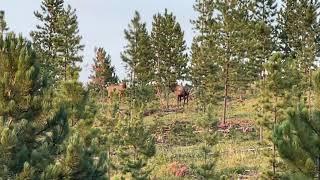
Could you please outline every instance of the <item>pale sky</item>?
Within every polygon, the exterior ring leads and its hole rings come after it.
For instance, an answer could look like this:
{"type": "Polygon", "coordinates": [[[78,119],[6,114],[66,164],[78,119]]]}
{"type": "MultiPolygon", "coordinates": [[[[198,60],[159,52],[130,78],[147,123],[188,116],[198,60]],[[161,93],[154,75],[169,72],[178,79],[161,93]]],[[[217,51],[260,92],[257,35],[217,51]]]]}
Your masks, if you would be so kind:
{"type": "MultiPolygon", "coordinates": [[[[125,45],[124,33],[123,32],[132,18],[135,10],[140,12],[143,21],[147,22],[149,31],[151,30],[151,26],[153,14],[160,12],[164,12],[165,7],[166,8],[177,16],[177,20],[181,25],[185,33],[185,39],[187,42],[188,47],[190,47],[191,40],[194,35],[190,21],[191,19],[195,19],[196,15],[192,7],[195,0],[65,0],[66,4],[70,4],[72,7],[77,9],[77,14],[79,23],[80,35],[84,36],[81,43],[85,45],[84,56],[80,81],[87,82],[90,74],[92,61],[94,54],[94,47],[103,47],[112,56],[112,63],[116,68],[116,72],[122,80],[126,75],[123,62],[121,60],[120,53],[125,45]]],[[[33,12],[40,9],[41,0],[0,0],[0,10],[5,10],[8,27],[13,31],[17,33],[22,33],[24,36],[29,37],[29,32],[35,29],[35,27],[38,22],[35,18],[33,12]]]]}

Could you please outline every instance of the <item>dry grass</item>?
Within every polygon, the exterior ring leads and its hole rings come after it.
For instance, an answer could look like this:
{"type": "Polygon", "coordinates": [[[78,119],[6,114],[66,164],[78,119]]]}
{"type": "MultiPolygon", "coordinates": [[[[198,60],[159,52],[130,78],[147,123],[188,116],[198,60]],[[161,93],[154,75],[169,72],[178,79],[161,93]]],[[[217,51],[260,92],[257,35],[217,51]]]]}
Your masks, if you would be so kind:
{"type": "MultiPolygon", "coordinates": [[[[232,175],[237,175],[239,169],[245,169],[261,172],[269,166],[268,158],[264,154],[269,151],[268,146],[259,145],[257,136],[248,136],[248,138],[244,138],[245,135],[239,134],[231,135],[227,138],[221,138],[218,144],[212,149],[220,154],[216,159],[216,169],[221,172],[226,172],[232,175]]],[[[185,164],[190,167],[191,164],[197,164],[201,163],[202,155],[200,149],[201,145],[200,143],[190,146],[170,146],[157,145],[157,155],[149,161],[154,166],[154,170],[152,173],[152,177],[156,179],[178,179],[168,172],[166,167],[171,163],[177,162],[185,164]]],[[[195,103],[193,102],[185,107],[184,113],[173,113],[163,116],[150,116],[145,118],[145,123],[151,125],[158,123],[162,125],[169,124],[174,121],[186,121],[193,124],[201,115],[201,114],[195,111],[195,103]]],[[[230,102],[228,112],[229,117],[236,117],[242,119],[250,120],[255,125],[254,115],[255,111],[254,109],[255,99],[247,99],[242,103],[235,101],[230,102]]],[[[222,111],[221,107],[217,106],[214,113],[218,116],[222,111]]],[[[188,177],[184,179],[192,179],[192,177],[188,177]]]]}

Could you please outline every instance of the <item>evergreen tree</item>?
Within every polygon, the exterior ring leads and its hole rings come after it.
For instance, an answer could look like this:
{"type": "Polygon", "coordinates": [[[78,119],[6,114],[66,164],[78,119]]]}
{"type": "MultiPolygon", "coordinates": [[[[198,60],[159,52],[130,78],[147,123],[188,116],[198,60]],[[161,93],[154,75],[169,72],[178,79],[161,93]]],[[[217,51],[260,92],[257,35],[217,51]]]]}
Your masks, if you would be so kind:
{"type": "Polygon", "coordinates": [[[143,85],[145,85],[153,80],[154,75],[152,70],[150,70],[154,68],[153,54],[151,46],[151,40],[146,28],[146,23],[141,22],[141,18],[139,12],[136,11],[133,18],[128,26],[128,29],[125,29],[124,33],[127,41],[127,45],[125,46],[125,50],[121,53],[121,57],[123,61],[127,64],[127,68],[131,79],[131,83],[135,84],[137,83],[143,85]]]}
{"type": "Polygon", "coordinates": [[[258,84],[260,93],[258,102],[256,106],[258,117],[258,124],[260,127],[260,142],[263,143],[263,124],[266,119],[265,114],[265,110],[262,105],[263,103],[263,92],[265,88],[265,84],[266,74],[265,65],[272,53],[275,49],[275,30],[274,23],[276,19],[277,11],[277,4],[275,0],[256,0],[254,6],[254,17],[255,27],[258,29],[255,31],[256,43],[254,47],[252,60],[250,63],[254,71],[252,75],[256,78],[259,74],[259,82],[258,84]]]}
{"type": "Polygon", "coordinates": [[[186,48],[184,37],[184,34],[179,23],[176,21],[176,17],[166,9],[163,15],[159,13],[153,16],[153,19],[151,37],[152,46],[154,53],[155,57],[155,67],[153,71],[155,72],[155,80],[159,89],[157,90],[161,90],[165,89],[165,91],[167,102],[167,108],[169,104],[169,87],[178,80],[182,79],[186,76],[187,72],[187,64],[188,60],[187,55],[185,52],[186,48]]]}
{"type": "Polygon", "coordinates": [[[8,31],[9,27],[8,29],[7,24],[5,20],[5,12],[4,11],[0,11],[0,35],[3,35],[5,31],[8,31]]]}
{"type": "Polygon", "coordinates": [[[82,85],[82,83],[78,82],[75,80],[69,80],[67,81],[61,82],[57,87],[55,97],[58,99],[59,103],[63,104],[67,113],[69,122],[69,125],[72,126],[76,125],[79,121],[85,118],[85,108],[87,101],[88,96],[88,92],[85,91],[82,85]]]}
{"type": "Polygon", "coordinates": [[[84,46],[85,45],[81,45],[81,41],[82,37],[79,34],[78,23],[75,9],[72,9],[70,5],[68,5],[67,9],[66,9],[62,12],[64,12],[61,23],[59,21],[61,28],[61,37],[62,41],[59,41],[58,48],[58,52],[61,56],[61,62],[59,62],[59,66],[61,79],[67,80],[68,79],[77,79],[77,73],[81,70],[78,63],[82,63],[82,56],[78,54],[83,50],[84,46]]]}
{"type": "Polygon", "coordinates": [[[217,135],[216,133],[218,120],[213,117],[213,107],[210,103],[207,107],[207,112],[197,121],[197,125],[204,130],[201,134],[200,133],[202,142],[201,151],[203,154],[203,162],[198,166],[193,165],[196,173],[200,179],[214,179],[218,178],[216,171],[215,173],[216,159],[216,153],[212,151],[212,147],[217,144],[217,135]]]}
{"type": "Polygon", "coordinates": [[[93,70],[93,74],[90,77],[91,80],[90,85],[92,86],[100,92],[104,90],[107,85],[118,82],[118,78],[115,73],[115,69],[111,64],[111,56],[107,54],[105,50],[102,48],[98,48],[94,51],[96,52],[96,57],[92,60],[94,60],[94,65],[92,66],[93,70]]]}
{"type": "Polygon", "coordinates": [[[62,16],[64,9],[63,5],[65,1],[61,0],[47,0],[42,2],[41,7],[41,12],[38,11],[34,12],[35,17],[41,22],[41,25],[37,25],[37,30],[30,33],[31,37],[32,37],[34,46],[40,57],[41,63],[40,61],[41,67],[41,74],[48,77],[49,84],[53,84],[58,78],[58,72],[59,58],[61,58],[57,53],[59,48],[58,45],[61,40],[61,34],[62,30],[58,22],[62,21],[62,16]]]}
{"type": "Polygon", "coordinates": [[[248,70],[247,67],[248,61],[246,60],[248,57],[248,49],[245,47],[249,47],[252,39],[249,35],[252,31],[250,17],[250,9],[252,9],[252,3],[245,1],[233,0],[231,1],[217,1],[214,10],[217,14],[213,19],[212,31],[213,31],[212,43],[216,47],[210,47],[214,50],[213,55],[218,66],[222,68],[222,76],[219,78],[223,80],[224,90],[223,117],[222,115],[222,119],[224,124],[226,120],[227,110],[227,103],[231,87],[237,88],[241,87],[243,83],[246,78],[251,77],[247,75],[248,70]]]}
{"type": "Polygon", "coordinates": [[[0,100],[0,154],[0,166],[4,168],[0,172],[1,176],[10,179],[16,176],[23,178],[33,176],[39,176],[49,164],[53,162],[58,151],[58,147],[64,140],[68,132],[68,127],[66,113],[61,105],[56,99],[52,99],[50,90],[47,90],[42,81],[39,72],[39,66],[36,54],[30,43],[21,37],[17,37],[12,33],[0,39],[0,89],[1,93],[0,100]]]}
{"type": "Polygon", "coordinates": [[[46,76],[50,85],[53,85],[58,80],[74,79],[74,74],[80,70],[77,63],[82,61],[82,57],[79,55],[79,51],[82,51],[83,47],[80,43],[82,37],[78,35],[78,24],[75,10],[72,10],[70,6],[64,9],[64,0],[43,0],[41,7],[41,12],[37,11],[34,13],[36,17],[42,24],[37,25],[37,30],[31,32],[31,36],[35,47],[38,53],[41,57],[41,74],[46,76]]]}
{"type": "Polygon", "coordinates": [[[317,1],[304,0],[302,1],[284,1],[283,6],[279,14],[279,21],[278,35],[280,43],[280,49],[284,51],[288,57],[289,56],[295,59],[294,63],[296,67],[299,71],[302,76],[301,81],[298,85],[298,90],[308,97],[309,115],[311,116],[311,109],[312,101],[311,103],[312,89],[312,72],[315,67],[315,61],[318,56],[319,48],[319,27],[318,12],[320,7],[320,3],[317,1]]]}
{"type": "Polygon", "coordinates": [[[39,74],[39,66],[37,62],[36,55],[35,51],[32,48],[30,43],[26,41],[21,36],[17,37],[12,33],[5,37],[0,38],[0,45],[1,49],[0,53],[0,81],[0,90],[1,94],[0,99],[0,114],[4,119],[6,121],[10,122],[10,123],[18,121],[25,118],[30,118],[34,116],[39,102],[39,91],[41,87],[41,82],[39,74]]]}
{"type": "MultiPolygon", "coordinates": [[[[279,53],[273,54],[265,65],[266,71],[268,74],[265,80],[265,89],[262,90],[262,96],[263,98],[261,102],[264,109],[264,119],[263,124],[270,132],[274,131],[275,127],[281,122],[285,120],[285,111],[288,107],[292,106],[292,103],[295,99],[292,97],[294,89],[294,85],[298,82],[294,75],[296,69],[292,65],[292,59],[287,58],[283,55],[279,53]]],[[[276,149],[275,143],[273,143],[273,150],[270,156],[271,161],[272,165],[272,172],[267,172],[268,179],[269,177],[275,178],[279,175],[276,169],[279,165],[279,162],[277,162],[276,149]]],[[[270,140],[272,138],[269,136],[270,140]]]]}
{"type": "Polygon", "coordinates": [[[93,143],[96,139],[91,141],[87,148],[83,138],[77,133],[70,137],[67,145],[66,154],[62,163],[61,164],[64,170],[64,174],[63,177],[69,179],[90,179],[94,180],[99,179],[107,179],[106,176],[106,154],[104,153],[96,154],[96,150],[93,143]],[[99,155],[96,158],[95,155],[99,155]]]}
{"type": "Polygon", "coordinates": [[[215,51],[212,48],[216,47],[211,43],[213,43],[212,38],[214,38],[212,29],[214,21],[213,18],[213,13],[215,6],[215,1],[211,0],[197,0],[194,5],[194,9],[198,14],[198,18],[192,22],[193,25],[198,34],[193,40],[192,46],[191,48],[192,52],[191,73],[191,77],[192,83],[196,89],[197,100],[199,98],[198,106],[201,105],[200,109],[204,110],[207,103],[208,103],[208,98],[214,104],[218,97],[221,87],[218,85],[222,82],[219,82],[219,78],[221,71],[216,62],[214,61],[215,59],[213,52],[215,51]]]}
{"type": "Polygon", "coordinates": [[[250,62],[251,66],[254,66],[256,70],[253,76],[259,75],[260,80],[263,81],[266,75],[265,73],[264,65],[275,49],[275,23],[277,12],[277,5],[276,0],[255,0],[254,5],[254,13],[253,17],[255,31],[254,35],[256,39],[256,43],[252,46],[254,49],[252,61],[250,62]]]}
{"type": "Polygon", "coordinates": [[[134,113],[130,115],[132,116],[128,116],[123,119],[119,120],[116,129],[117,134],[115,138],[119,141],[118,143],[117,152],[119,155],[119,169],[125,174],[130,172],[131,177],[135,179],[148,179],[148,177],[151,172],[152,171],[146,168],[148,159],[155,155],[155,142],[149,131],[146,128],[143,122],[142,113],[138,114],[134,113]]]}
{"type": "Polygon", "coordinates": [[[107,170],[108,177],[111,177],[112,172],[116,169],[115,165],[118,157],[112,155],[116,150],[119,140],[118,142],[117,125],[119,120],[123,120],[119,117],[121,116],[119,109],[119,101],[112,101],[112,103],[102,104],[103,105],[99,108],[94,121],[94,127],[95,127],[100,130],[100,131],[105,142],[104,147],[104,149],[107,153],[107,170]]]}
{"type": "MultiPolygon", "coordinates": [[[[319,166],[320,158],[319,153],[319,127],[320,117],[319,108],[317,105],[313,113],[312,119],[309,119],[309,110],[303,102],[298,104],[295,108],[289,108],[288,113],[287,119],[277,126],[274,132],[274,141],[277,146],[280,156],[285,159],[292,171],[288,173],[292,175],[297,174],[303,174],[305,178],[314,178],[317,173],[318,176],[320,175],[319,166]]],[[[314,78],[314,84],[316,95],[316,97],[319,97],[320,77],[319,71],[314,78]]],[[[319,98],[315,100],[319,102],[319,98]]]]}

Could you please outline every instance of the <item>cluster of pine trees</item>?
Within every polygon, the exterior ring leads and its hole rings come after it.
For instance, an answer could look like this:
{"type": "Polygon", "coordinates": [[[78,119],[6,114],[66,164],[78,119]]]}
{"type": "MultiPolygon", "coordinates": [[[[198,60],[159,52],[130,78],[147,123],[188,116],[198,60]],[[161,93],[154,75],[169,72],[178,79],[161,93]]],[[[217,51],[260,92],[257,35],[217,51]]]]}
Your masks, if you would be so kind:
{"type": "Polygon", "coordinates": [[[296,1],[285,0],[281,1],[269,0],[240,1],[236,0],[225,1],[204,0],[197,0],[193,8],[198,14],[198,18],[192,22],[197,33],[192,44],[192,54],[190,70],[191,78],[199,100],[199,107],[205,110],[205,105],[208,101],[208,97],[214,104],[220,97],[224,97],[222,121],[226,122],[228,102],[230,98],[230,93],[235,93],[242,98],[243,90],[248,90],[250,86],[255,88],[255,94],[259,99],[256,105],[258,125],[260,126],[260,142],[264,143],[264,128],[268,133],[268,137],[273,143],[273,152],[271,156],[272,171],[267,173],[268,177],[278,178],[285,174],[278,173],[279,162],[276,157],[278,152],[295,174],[296,178],[320,176],[320,171],[315,169],[320,167],[319,154],[317,144],[319,136],[317,127],[319,117],[316,105],[317,101],[318,82],[313,83],[314,72],[318,69],[317,63],[319,56],[319,2],[306,0],[296,1]]]}
{"type": "MultiPolygon", "coordinates": [[[[268,0],[195,0],[194,9],[198,15],[192,22],[196,35],[193,39],[190,56],[188,56],[184,33],[172,12],[166,10],[153,16],[152,28],[149,33],[139,13],[135,12],[134,16],[124,33],[127,42],[121,55],[122,60],[126,63],[131,87],[128,96],[131,111],[127,114],[120,113],[119,102],[106,103],[105,87],[110,84],[119,82],[109,54],[101,47],[96,49],[90,84],[86,87],[78,81],[82,58],[81,53],[84,47],[81,43],[76,12],[71,6],[66,6],[64,0],[43,0],[39,11],[34,14],[39,23],[31,34],[31,41],[8,30],[5,20],[5,13],[0,10],[0,177],[7,179],[106,179],[115,174],[129,174],[135,179],[147,179],[152,169],[147,169],[148,159],[155,155],[155,142],[149,130],[144,126],[142,112],[145,102],[149,101],[155,92],[147,88],[152,85],[159,94],[164,94],[168,105],[169,99],[169,87],[178,80],[190,80],[194,88],[198,109],[206,112],[208,103],[216,105],[223,100],[223,113],[220,120],[225,123],[228,116],[227,108],[232,94],[237,94],[241,100],[245,90],[253,89],[259,100],[256,105],[258,124],[260,128],[260,140],[263,144],[265,133],[274,145],[271,156],[272,171],[266,175],[275,179],[285,175],[278,172],[280,166],[276,156],[280,155],[288,165],[292,178],[320,177],[320,158],[319,139],[320,109],[319,105],[320,89],[320,73],[316,73],[320,47],[319,2],[315,0],[284,1],[268,0]]],[[[208,115],[197,123],[206,130],[203,134],[203,146],[204,162],[201,167],[195,167],[200,177],[213,177],[214,161],[206,158],[217,138],[205,128],[211,123],[212,115],[209,110],[208,115]]]]}
{"type": "Polygon", "coordinates": [[[78,80],[82,58],[81,53],[84,47],[81,43],[82,38],[79,34],[78,22],[75,9],[65,4],[64,0],[43,0],[39,11],[34,14],[39,23],[34,31],[30,33],[32,40],[28,40],[20,35],[8,31],[4,12],[0,11],[0,128],[0,179],[108,179],[113,175],[119,173],[124,175],[128,174],[137,179],[146,179],[152,170],[145,169],[147,160],[155,154],[155,144],[153,138],[143,123],[140,109],[136,108],[129,116],[120,116],[119,106],[117,102],[105,108],[105,101],[103,101],[105,86],[111,83],[117,83],[118,79],[114,72],[114,67],[110,66],[111,59],[103,48],[97,48],[90,85],[85,86],[78,80]]]}
{"type": "MultiPolygon", "coordinates": [[[[168,95],[168,86],[177,80],[190,80],[194,88],[198,109],[205,111],[208,103],[218,104],[223,99],[223,113],[220,120],[225,123],[228,116],[228,105],[232,95],[236,94],[242,100],[245,91],[253,89],[258,101],[256,105],[258,126],[260,126],[260,142],[264,143],[264,135],[273,142],[273,152],[271,156],[272,171],[266,174],[275,178],[282,175],[276,172],[280,165],[276,159],[277,153],[294,165],[294,171],[305,176],[311,177],[316,174],[314,170],[319,158],[316,147],[304,144],[305,139],[288,141],[288,137],[297,136],[294,131],[284,130],[283,123],[287,125],[286,128],[304,126],[303,124],[292,124],[293,112],[287,113],[287,109],[294,108],[299,103],[304,103],[303,107],[307,109],[307,116],[302,118],[307,118],[317,124],[317,117],[314,113],[316,101],[314,100],[316,88],[313,82],[314,73],[317,69],[317,64],[319,56],[319,2],[307,0],[297,1],[256,0],[250,1],[230,0],[226,1],[206,0],[195,0],[194,9],[198,15],[196,19],[191,21],[196,33],[192,43],[190,57],[186,55],[186,47],[183,38],[183,31],[173,15],[166,10],[163,14],[154,15],[151,32],[148,34],[145,23],[140,23],[140,16],[137,11],[125,34],[128,43],[122,55],[122,59],[127,63],[132,84],[143,85],[154,81],[158,89],[168,95]],[[313,157],[307,156],[303,162],[297,152],[309,154],[315,153],[313,157]],[[288,152],[289,146],[300,143],[299,150],[288,152]],[[303,168],[296,167],[307,162],[308,171],[303,168]],[[308,148],[314,148],[313,152],[308,148]]],[[[315,127],[310,126],[302,131],[310,130],[310,137],[318,133],[315,127]]]]}
{"type": "Polygon", "coordinates": [[[158,93],[165,95],[166,102],[168,108],[169,98],[169,87],[173,84],[177,82],[177,80],[185,80],[187,75],[187,71],[188,57],[186,51],[186,43],[184,39],[184,33],[172,12],[171,13],[166,8],[164,13],[158,13],[153,16],[152,29],[150,33],[146,30],[146,23],[142,22],[139,12],[135,12],[134,16],[127,28],[124,32],[127,43],[124,50],[121,54],[122,60],[126,63],[131,83],[134,87],[142,87],[148,85],[154,85],[156,88],[158,93]]]}

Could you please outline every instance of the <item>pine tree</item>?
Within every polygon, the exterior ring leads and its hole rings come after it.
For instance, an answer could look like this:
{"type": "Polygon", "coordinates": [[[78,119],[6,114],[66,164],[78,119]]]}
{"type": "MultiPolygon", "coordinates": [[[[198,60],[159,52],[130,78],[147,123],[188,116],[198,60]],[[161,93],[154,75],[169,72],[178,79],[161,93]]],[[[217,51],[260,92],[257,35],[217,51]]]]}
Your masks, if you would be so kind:
{"type": "Polygon", "coordinates": [[[3,35],[5,31],[8,31],[9,27],[8,29],[7,24],[5,20],[5,12],[4,11],[0,11],[0,35],[3,35]]]}
{"type": "Polygon", "coordinates": [[[51,93],[42,82],[40,74],[38,60],[34,49],[32,48],[31,43],[20,37],[16,37],[12,32],[5,37],[0,39],[0,89],[1,93],[0,100],[0,104],[1,108],[0,113],[0,166],[4,168],[0,173],[3,177],[13,178],[15,176],[25,177],[29,174],[37,173],[33,176],[39,176],[49,164],[53,162],[57,153],[58,147],[64,140],[68,132],[68,127],[66,113],[63,107],[58,103],[56,99],[52,99],[51,93]]]}
{"type": "Polygon", "coordinates": [[[107,169],[106,171],[108,175],[109,178],[113,172],[113,170],[116,170],[115,165],[117,161],[118,156],[113,156],[112,153],[115,152],[119,141],[118,142],[117,125],[119,120],[123,120],[119,117],[121,116],[119,109],[119,101],[112,101],[112,103],[111,104],[107,103],[106,105],[104,104],[99,108],[94,121],[94,122],[93,126],[100,130],[101,133],[105,143],[104,146],[104,150],[106,151],[107,157],[107,169]]]}
{"type": "Polygon", "coordinates": [[[39,66],[37,62],[36,55],[35,51],[32,48],[30,43],[26,41],[21,36],[17,37],[11,33],[7,37],[0,39],[0,45],[1,49],[0,54],[0,73],[0,90],[1,94],[0,99],[0,115],[7,121],[11,123],[25,118],[29,118],[34,116],[36,114],[32,114],[37,110],[37,105],[39,98],[39,91],[41,87],[41,82],[39,74],[39,66]]]}
{"type": "MultiPolygon", "coordinates": [[[[306,105],[302,102],[295,107],[288,110],[288,114],[287,119],[277,126],[273,134],[273,141],[277,146],[280,156],[285,159],[292,171],[287,173],[291,175],[299,174],[303,174],[305,178],[314,178],[316,174],[320,177],[319,164],[320,155],[319,148],[319,124],[320,117],[319,108],[317,105],[313,113],[312,119],[309,119],[309,111],[306,105]]],[[[320,78],[320,74],[318,71],[314,79],[314,84],[316,95],[316,97],[319,97],[320,78]]],[[[319,102],[319,98],[315,100],[319,102]]]]}
{"type": "Polygon", "coordinates": [[[111,56],[107,54],[105,50],[102,48],[98,48],[94,51],[96,52],[96,57],[92,60],[94,60],[94,65],[92,65],[93,70],[92,73],[93,73],[90,77],[91,81],[90,84],[94,88],[99,92],[103,91],[107,85],[118,82],[118,78],[115,73],[115,69],[111,64],[111,56]]]}
{"type": "Polygon", "coordinates": [[[64,172],[63,177],[69,179],[107,179],[106,174],[106,164],[105,166],[106,158],[106,154],[102,153],[96,154],[97,149],[95,149],[94,145],[94,141],[98,141],[98,139],[94,139],[89,143],[89,147],[86,147],[83,137],[76,133],[69,139],[64,159],[61,164],[64,172]],[[99,155],[96,158],[95,155],[99,155]]]}
{"type": "Polygon", "coordinates": [[[151,37],[152,46],[154,53],[155,67],[153,71],[155,72],[155,80],[157,84],[159,90],[165,89],[165,91],[167,102],[167,108],[169,104],[169,87],[179,79],[184,79],[187,73],[187,64],[188,60],[186,52],[186,46],[184,38],[184,34],[179,23],[176,21],[176,17],[166,9],[163,15],[159,13],[153,16],[153,19],[151,37]]]}
{"type": "Polygon", "coordinates": [[[146,128],[143,122],[142,113],[138,113],[138,114],[134,112],[131,116],[128,116],[123,119],[119,120],[116,129],[117,134],[115,138],[119,141],[118,143],[117,152],[119,155],[119,168],[123,174],[130,173],[131,177],[135,179],[148,179],[148,177],[151,172],[152,171],[146,168],[148,159],[155,155],[155,142],[149,131],[146,128]]]}
{"type": "Polygon", "coordinates": [[[320,7],[320,3],[317,1],[302,0],[304,1],[284,1],[283,6],[279,14],[279,21],[278,35],[280,42],[280,48],[285,52],[287,56],[290,56],[295,59],[294,63],[302,76],[301,82],[298,85],[299,88],[297,90],[304,93],[308,98],[309,115],[311,116],[312,102],[311,103],[312,89],[312,73],[315,67],[315,61],[318,56],[319,46],[319,34],[320,30],[319,27],[318,12],[320,7]]]}
{"type": "Polygon", "coordinates": [[[255,26],[258,30],[255,33],[256,41],[256,45],[254,51],[252,52],[254,57],[250,63],[254,70],[252,75],[256,78],[258,74],[260,79],[258,84],[260,93],[259,98],[258,104],[256,106],[258,118],[258,124],[260,127],[260,142],[263,143],[263,124],[266,119],[265,114],[265,110],[262,105],[263,103],[263,90],[266,88],[265,85],[266,74],[265,65],[272,53],[275,49],[275,30],[274,23],[276,19],[277,11],[277,4],[275,0],[256,0],[254,5],[254,14],[253,21],[255,22],[255,26]]]}
{"type": "Polygon", "coordinates": [[[84,90],[82,83],[78,82],[75,80],[69,80],[67,81],[62,82],[57,86],[55,98],[56,97],[58,99],[59,103],[63,104],[67,113],[69,122],[69,124],[71,127],[77,124],[80,120],[84,119],[85,115],[85,111],[84,111],[87,100],[88,93],[84,90]]]}
{"type": "Polygon", "coordinates": [[[77,18],[75,9],[72,9],[70,5],[68,5],[67,9],[63,11],[64,13],[62,19],[62,21],[58,23],[61,27],[61,37],[61,41],[59,41],[58,48],[58,52],[61,56],[61,61],[59,65],[61,79],[67,80],[68,79],[77,79],[76,74],[81,70],[78,64],[82,62],[82,56],[78,54],[83,50],[84,46],[85,45],[81,45],[81,41],[82,37],[79,35],[79,31],[77,18]]]}
{"type": "Polygon", "coordinates": [[[212,29],[213,36],[212,40],[215,42],[211,43],[216,47],[210,47],[214,50],[213,55],[218,66],[222,68],[222,76],[218,78],[223,79],[224,91],[224,103],[222,119],[223,123],[225,123],[227,114],[227,103],[231,87],[237,88],[243,86],[244,79],[248,78],[247,73],[247,63],[246,59],[248,55],[247,48],[251,42],[252,38],[249,38],[248,34],[251,34],[251,25],[249,13],[252,3],[245,1],[231,0],[233,1],[220,1],[216,2],[214,11],[218,12],[216,17],[214,15],[212,29]]]}
{"type": "MultiPolygon", "coordinates": [[[[263,98],[261,102],[264,109],[264,119],[263,124],[270,132],[274,131],[275,127],[281,122],[285,120],[285,110],[290,107],[295,99],[292,97],[294,89],[294,85],[298,82],[294,75],[296,69],[292,65],[292,59],[286,57],[280,53],[273,54],[265,65],[266,72],[268,72],[265,81],[265,89],[262,90],[262,96],[263,98]]],[[[277,162],[276,145],[277,144],[273,143],[273,149],[271,157],[270,156],[272,167],[272,172],[266,172],[268,177],[276,178],[279,174],[277,172],[277,168],[280,162],[277,162]]]]}
{"type": "Polygon", "coordinates": [[[64,2],[63,0],[47,0],[42,2],[41,8],[41,12],[38,11],[34,12],[35,17],[41,22],[41,25],[37,25],[37,30],[31,32],[30,34],[32,38],[35,49],[37,50],[38,56],[40,56],[41,72],[42,76],[47,76],[49,84],[53,84],[58,78],[58,72],[59,58],[61,58],[57,53],[59,48],[58,45],[61,40],[61,34],[62,30],[58,22],[61,21],[63,12],[64,10],[63,6],[64,2]]]}
{"type": "Polygon", "coordinates": [[[197,125],[204,130],[203,131],[200,135],[202,142],[201,151],[203,154],[203,159],[201,164],[197,166],[193,165],[196,173],[199,178],[202,179],[213,179],[218,178],[215,170],[216,164],[216,158],[217,154],[214,152],[212,152],[212,147],[218,143],[217,138],[216,129],[218,121],[218,120],[213,117],[213,107],[210,103],[207,107],[207,110],[205,114],[197,121],[197,125]]]}
{"type": "Polygon", "coordinates": [[[82,62],[82,57],[78,54],[82,50],[84,46],[80,44],[81,38],[78,34],[78,26],[77,17],[74,10],[72,10],[70,6],[64,9],[64,0],[43,0],[41,7],[41,12],[37,11],[34,13],[36,17],[42,24],[37,25],[37,30],[31,32],[31,36],[33,40],[33,43],[38,53],[41,57],[41,74],[46,76],[50,85],[54,85],[56,81],[61,80],[73,79],[75,75],[80,69],[77,63],[82,62]]]}
{"type": "Polygon", "coordinates": [[[133,85],[137,83],[141,85],[145,85],[153,80],[154,75],[152,70],[154,66],[153,54],[151,46],[151,42],[150,37],[146,28],[146,23],[141,22],[141,18],[139,12],[136,11],[133,18],[128,26],[128,29],[125,29],[124,33],[127,41],[127,45],[125,46],[125,50],[121,53],[121,57],[123,61],[127,64],[127,70],[128,68],[130,78],[133,85]]]}
{"type": "Polygon", "coordinates": [[[212,29],[214,20],[213,19],[213,13],[215,6],[215,2],[212,0],[197,0],[194,5],[194,9],[198,14],[198,18],[192,22],[194,28],[199,34],[193,39],[192,48],[192,52],[191,73],[191,77],[192,83],[196,89],[197,99],[199,99],[198,106],[202,106],[199,108],[204,110],[207,103],[208,103],[208,98],[214,104],[221,88],[219,85],[219,74],[221,71],[217,64],[214,60],[215,58],[212,53],[213,52],[212,48],[214,48],[212,38],[214,38],[212,29]]]}
{"type": "Polygon", "coordinates": [[[254,73],[256,77],[258,74],[260,79],[262,82],[266,75],[265,74],[264,65],[275,49],[275,28],[274,26],[276,18],[277,12],[277,4],[276,0],[256,0],[254,3],[254,13],[253,17],[255,32],[254,37],[255,35],[256,41],[255,46],[252,46],[255,48],[253,54],[253,58],[250,64],[255,67],[256,71],[254,73]]]}

